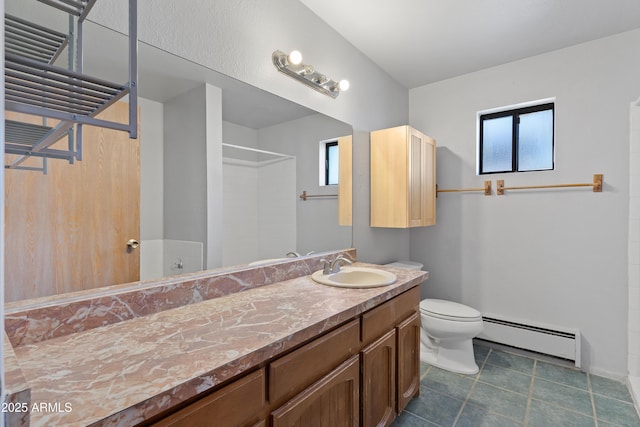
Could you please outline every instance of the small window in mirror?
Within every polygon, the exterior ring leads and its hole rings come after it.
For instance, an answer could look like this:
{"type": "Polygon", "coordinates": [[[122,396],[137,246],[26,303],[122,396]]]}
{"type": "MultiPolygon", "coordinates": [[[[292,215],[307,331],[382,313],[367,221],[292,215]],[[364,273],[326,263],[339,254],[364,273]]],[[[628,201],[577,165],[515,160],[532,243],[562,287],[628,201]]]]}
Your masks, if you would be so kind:
{"type": "Polygon", "coordinates": [[[336,140],[335,142],[327,143],[326,146],[326,185],[338,185],[339,167],[338,143],[336,140]]]}
{"type": "Polygon", "coordinates": [[[336,139],[320,141],[320,185],[324,186],[331,185],[338,185],[339,167],[339,159],[338,140],[336,139]]]}

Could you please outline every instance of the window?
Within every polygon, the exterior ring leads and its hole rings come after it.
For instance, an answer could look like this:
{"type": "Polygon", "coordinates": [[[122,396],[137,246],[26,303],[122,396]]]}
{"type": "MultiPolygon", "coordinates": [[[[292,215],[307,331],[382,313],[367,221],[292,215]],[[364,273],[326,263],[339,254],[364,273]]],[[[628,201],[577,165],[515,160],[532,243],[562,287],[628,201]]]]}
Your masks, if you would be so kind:
{"type": "Polygon", "coordinates": [[[320,142],[320,186],[329,185],[338,185],[339,167],[338,143],[337,139],[333,139],[320,142]]]}
{"type": "Polygon", "coordinates": [[[547,170],[554,170],[554,102],[479,115],[479,174],[547,170]]]}

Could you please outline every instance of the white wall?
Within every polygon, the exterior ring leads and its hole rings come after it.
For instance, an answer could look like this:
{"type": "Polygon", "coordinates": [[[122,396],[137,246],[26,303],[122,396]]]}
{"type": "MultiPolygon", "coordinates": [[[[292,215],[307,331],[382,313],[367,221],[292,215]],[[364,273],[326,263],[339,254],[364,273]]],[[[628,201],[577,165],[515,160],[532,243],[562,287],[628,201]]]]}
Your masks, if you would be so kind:
{"type": "Polygon", "coordinates": [[[258,170],[256,166],[225,163],[223,165],[223,239],[222,243],[223,249],[222,265],[234,265],[259,260],[258,235],[258,170]]]}
{"type": "Polygon", "coordinates": [[[140,111],[140,126],[139,130],[140,146],[140,241],[162,239],[164,235],[163,199],[163,175],[164,149],[163,145],[164,137],[164,107],[162,103],[140,98],[138,100],[140,111]]]}
{"type": "MultiPolygon", "coordinates": [[[[222,243],[223,251],[222,265],[234,265],[259,260],[258,239],[258,169],[253,165],[242,165],[234,163],[223,163],[223,239],[222,243]]],[[[257,148],[257,131],[246,127],[223,121],[223,143],[257,148]]],[[[255,162],[255,156],[243,155],[255,162]]],[[[226,151],[223,147],[223,156],[226,151]]]]}
{"type": "Polygon", "coordinates": [[[171,240],[205,241],[205,255],[207,226],[206,219],[207,206],[206,185],[206,150],[205,143],[206,137],[205,120],[206,106],[203,87],[199,87],[166,102],[164,106],[164,174],[163,178],[164,194],[164,237],[171,240]]]}
{"type": "Polygon", "coordinates": [[[629,355],[628,365],[631,390],[637,405],[640,405],[640,99],[632,104],[630,108],[631,130],[629,157],[630,169],[629,238],[628,242],[629,294],[628,308],[629,312],[629,328],[628,335],[629,355]]]}
{"type": "MultiPolygon", "coordinates": [[[[281,258],[296,248],[296,198],[295,191],[296,175],[295,158],[284,158],[227,148],[223,148],[223,239],[222,244],[223,256],[222,265],[235,265],[264,259],[281,258]]],[[[224,141],[236,145],[258,148],[258,131],[223,121],[224,129],[224,141]]]]}
{"type": "Polygon", "coordinates": [[[163,239],[149,239],[141,241],[140,252],[140,280],[142,281],[162,278],[169,275],[173,275],[185,273],[196,272],[203,270],[203,242],[194,242],[163,239]]]}
{"type": "Polygon", "coordinates": [[[629,193],[629,104],[640,95],[640,31],[633,31],[410,90],[410,124],[438,140],[437,181],[440,188],[478,187],[486,179],[504,179],[507,186],[583,182],[590,182],[594,173],[604,173],[604,193],[595,193],[583,189],[509,192],[504,196],[486,197],[478,193],[444,193],[437,198],[437,226],[413,231],[411,235],[411,255],[431,272],[428,285],[423,288],[423,296],[448,298],[474,306],[481,311],[554,325],[578,328],[583,332],[583,365],[590,371],[622,377],[627,374],[627,248],[629,193]],[[554,171],[476,176],[476,111],[550,97],[556,97],[556,166],[554,171]]]}
{"type": "Polygon", "coordinates": [[[296,251],[298,217],[296,207],[297,159],[289,158],[273,163],[262,163],[258,170],[258,227],[259,259],[281,258],[291,251],[296,251]]]}
{"type": "Polygon", "coordinates": [[[221,265],[222,257],[222,207],[220,201],[222,197],[222,147],[221,90],[207,84],[173,98],[164,104],[164,175],[163,179],[164,219],[164,239],[200,242],[204,243],[205,268],[214,268],[221,265]]]}

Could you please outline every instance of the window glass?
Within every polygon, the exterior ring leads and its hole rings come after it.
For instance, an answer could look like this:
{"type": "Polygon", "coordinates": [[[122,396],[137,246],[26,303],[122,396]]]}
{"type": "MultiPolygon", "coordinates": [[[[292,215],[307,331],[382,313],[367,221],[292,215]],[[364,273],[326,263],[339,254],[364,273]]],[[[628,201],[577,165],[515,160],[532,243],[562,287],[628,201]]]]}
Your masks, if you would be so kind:
{"type": "Polygon", "coordinates": [[[512,171],[512,126],[513,120],[511,116],[484,120],[483,124],[482,147],[482,171],[485,173],[507,171],[512,171]]]}
{"type": "Polygon", "coordinates": [[[529,171],[554,169],[554,103],[542,104],[484,114],[479,117],[480,135],[478,159],[480,174],[529,171]]]}
{"type": "Polygon", "coordinates": [[[338,183],[339,170],[338,145],[336,142],[331,144],[327,144],[326,148],[327,152],[327,174],[326,176],[327,180],[326,185],[337,185],[338,183]]]}
{"type": "Polygon", "coordinates": [[[553,169],[553,114],[552,110],[545,110],[520,115],[519,118],[518,134],[519,138],[518,143],[518,171],[524,171],[553,169]]]}

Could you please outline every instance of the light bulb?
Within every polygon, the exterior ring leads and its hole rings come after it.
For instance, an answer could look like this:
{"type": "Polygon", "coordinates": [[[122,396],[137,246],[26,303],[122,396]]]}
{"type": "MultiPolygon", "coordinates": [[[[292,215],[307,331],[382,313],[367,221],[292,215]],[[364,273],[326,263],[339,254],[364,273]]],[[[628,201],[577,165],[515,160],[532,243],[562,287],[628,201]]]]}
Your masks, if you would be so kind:
{"type": "Polygon", "coordinates": [[[302,61],[302,56],[300,52],[296,50],[293,50],[288,56],[288,61],[290,64],[297,65],[301,63],[302,61]]]}
{"type": "Polygon", "coordinates": [[[339,88],[341,91],[345,91],[349,89],[350,85],[349,81],[345,79],[342,79],[338,84],[339,88]]]}

